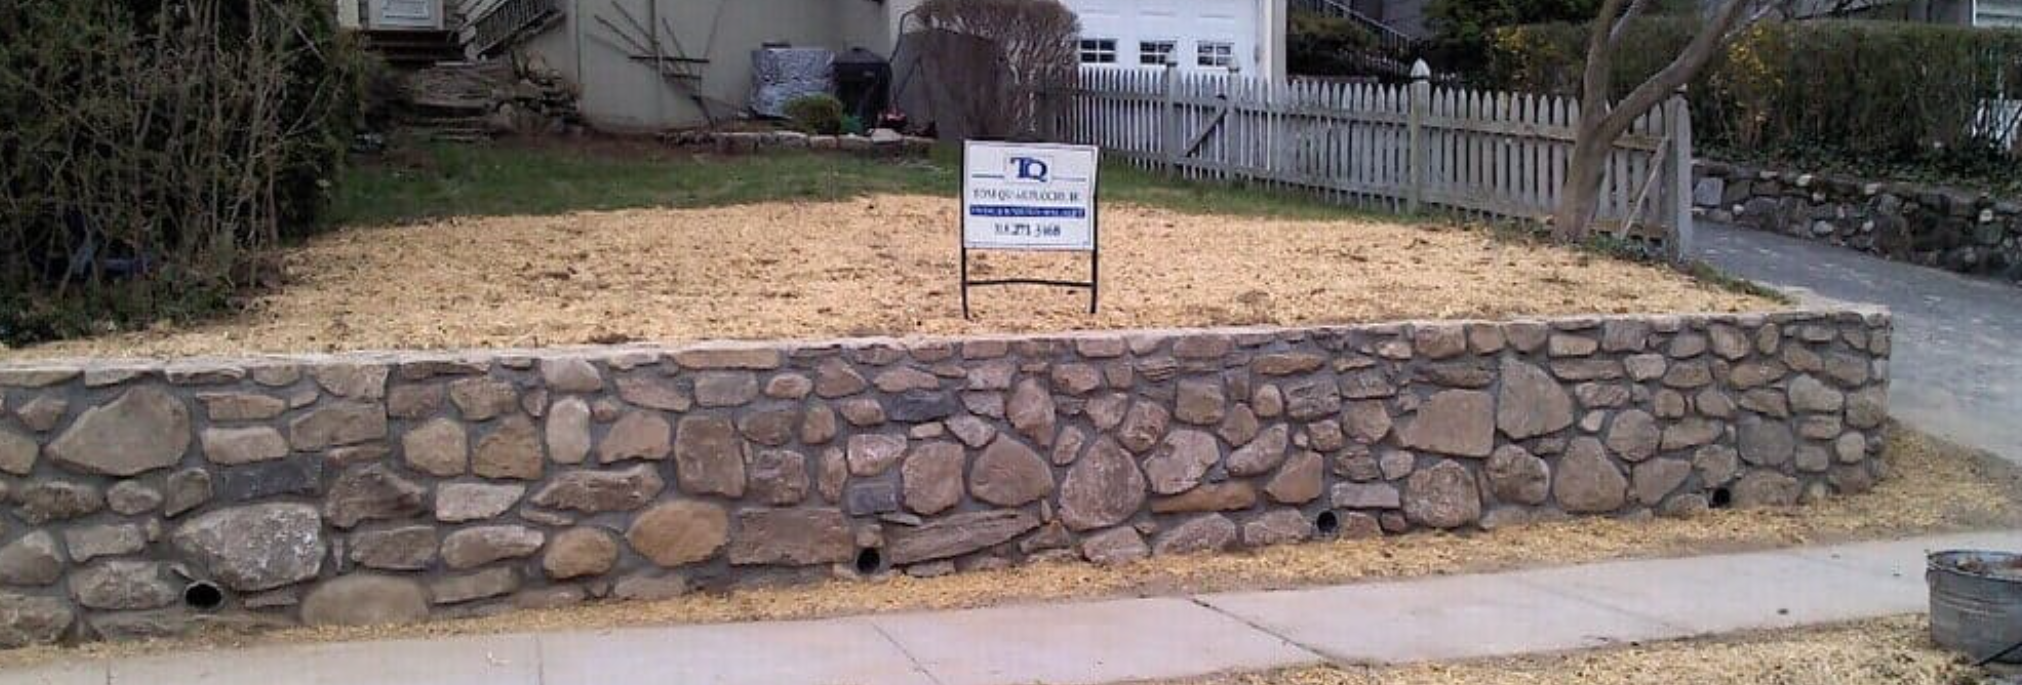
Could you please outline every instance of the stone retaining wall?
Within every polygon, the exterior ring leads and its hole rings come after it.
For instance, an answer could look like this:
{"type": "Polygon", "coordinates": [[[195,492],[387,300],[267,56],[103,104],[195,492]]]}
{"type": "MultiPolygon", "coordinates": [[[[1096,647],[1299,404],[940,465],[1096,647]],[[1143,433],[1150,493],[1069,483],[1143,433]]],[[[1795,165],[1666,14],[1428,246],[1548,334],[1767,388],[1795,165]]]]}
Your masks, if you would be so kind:
{"type": "Polygon", "coordinates": [[[1568,515],[1687,516],[1710,507],[1784,505],[1867,488],[1880,475],[1891,323],[1885,313],[1830,312],[1735,316],[1668,316],[1025,337],[181,361],[0,366],[0,478],[6,504],[0,550],[0,644],[162,635],[206,623],[346,623],[408,621],[608,598],[655,598],[701,587],[894,571],[926,575],[1061,557],[1111,563],[1145,557],[1427,529],[1486,527],[1568,515]]]}
{"type": "Polygon", "coordinates": [[[1783,172],[1715,162],[1701,162],[1696,169],[1695,207],[1700,214],[1716,221],[1826,242],[1901,261],[2022,283],[2022,203],[1962,190],[1795,172],[1783,172]]]}
{"type": "Polygon", "coordinates": [[[686,129],[664,134],[660,138],[668,144],[691,147],[708,147],[721,154],[748,154],[784,150],[836,151],[884,157],[909,156],[927,156],[935,144],[933,139],[901,135],[888,129],[879,129],[868,135],[811,135],[795,131],[718,131],[706,129],[686,129]]]}

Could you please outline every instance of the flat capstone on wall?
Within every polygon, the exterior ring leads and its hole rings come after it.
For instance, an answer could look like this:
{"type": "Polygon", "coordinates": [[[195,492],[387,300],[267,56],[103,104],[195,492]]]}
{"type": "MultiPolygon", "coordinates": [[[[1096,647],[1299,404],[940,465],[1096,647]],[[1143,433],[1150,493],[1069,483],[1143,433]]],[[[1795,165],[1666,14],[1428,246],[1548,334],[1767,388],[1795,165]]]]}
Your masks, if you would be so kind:
{"type": "Polygon", "coordinates": [[[0,645],[172,635],[196,626],[405,622],[608,599],[648,599],[751,581],[782,582],[893,572],[930,575],[1058,558],[1110,564],[1148,557],[1433,529],[1484,528],[1570,516],[1690,516],[1710,508],[1789,505],[1869,488],[1881,474],[1891,322],[1885,313],[1803,312],[1733,316],[1633,316],[1542,321],[1393,324],[1292,329],[1097,333],[1056,336],[136,362],[19,363],[0,367],[0,645]]]}
{"type": "Polygon", "coordinates": [[[2022,284],[2022,201],[1953,188],[1886,182],[1840,176],[1772,170],[1715,162],[1700,162],[1696,168],[1695,213],[1712,220],[1847,247],[1894,260],[2022,284]]]}

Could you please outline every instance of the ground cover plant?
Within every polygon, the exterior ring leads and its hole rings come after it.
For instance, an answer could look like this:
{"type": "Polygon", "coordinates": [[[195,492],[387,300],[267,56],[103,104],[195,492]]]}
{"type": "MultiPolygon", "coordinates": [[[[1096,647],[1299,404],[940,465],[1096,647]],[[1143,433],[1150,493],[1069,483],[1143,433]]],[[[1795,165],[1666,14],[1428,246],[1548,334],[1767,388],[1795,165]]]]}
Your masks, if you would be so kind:
{"type": "MultiPolygon", "coordinates": [[[[368,226],[463,216],[551,215],[575,211],[641,208],[705,208],[783,200],[837,201],[881,193],[952,196],[959,190],[960,149],[940,145],[926,158],[879,159],[835,154],[784,152],[728,157],[660,145],[648,139],[594,137],[567,141],[503,141],[490,145],[414,142],[384,156],[360,158],[345,172],[329,215],[333,225],[368,226]]],[[[1152,172],[1112,162],[1103,168],[1102,190],[1105,201],[1141,204],[1185,213],[1309,219],[1369,218],[1376,215],[1319,202],[1302,195],[1247,188],[1176,181],[1152,172]]]]}

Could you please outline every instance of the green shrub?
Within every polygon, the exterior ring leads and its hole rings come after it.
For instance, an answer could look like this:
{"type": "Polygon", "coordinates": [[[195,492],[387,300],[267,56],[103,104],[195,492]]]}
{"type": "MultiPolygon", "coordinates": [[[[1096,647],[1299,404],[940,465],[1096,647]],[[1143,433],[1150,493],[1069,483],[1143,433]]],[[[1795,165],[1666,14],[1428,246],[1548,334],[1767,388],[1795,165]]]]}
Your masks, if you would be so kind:
{"type": "Polygon", "coordinates": [[[1463,70],[1482,61],[1499,31],[1512,27],[1557,22],[1574,22],[1590,20],[1599,10],[1601,0],[1434,0],[1426,7],[1425,20],[1433,35],[1432,48],[1439,66],[1463,70]]]}
{"type": "Polygon", "coordinates": [[[196,316],[227,302],[229,293],[259,278],[260,254],[285,239],[313,231],[359,114],[358,97],[369,62],[338,31],[327,0],[107,0],[98,2],[0,3],[0,143],[0,301],[0,343],[16,345],[171,317],[196,316]]]}
{"type": "MultiPolygon", "coordinates": [[[[1699,149],[1747,160],[1784,162],[1917,178],[1962,176],[2013,177],[2016,162],[1986,127],[1974,125],[1986,100],[2022,95],[2022,31],[1869,21],[1765,23],[1749,29],[1711,63],[1690,88],[1695,139],[1699,149]]],[[[1584,61],[1585,24],[1550,24],[1498,31],[1491,53],[1469,80],[1488,87],[1573,95],[1584,61]]],[[[1699,29],[1694,20],[1657,18],[1636,22],[1614,64],[1616,94],[1621,95],[1667,63],[1699,29]]]]}
{"type": "Polygon", "coordinates": [[[1376,37],[1367,29],[1347,19],[1306,11],[1295,11],[1291,16],[1287,39],[1287,65],[1290,72],[1302,75],[1334,76],[1359,74],[1363,69],[1358,56],[1369,54],[1377,47],[1376,37]]]}
{"type": "Polygon", "coordinates": [[[786,117],[796,129],[809,134],[832,135],[842,134],[846,109],[843,103],[834,96],[826,94],[812,94],[798,97],[788,102],[784,109],[786,117]]]}

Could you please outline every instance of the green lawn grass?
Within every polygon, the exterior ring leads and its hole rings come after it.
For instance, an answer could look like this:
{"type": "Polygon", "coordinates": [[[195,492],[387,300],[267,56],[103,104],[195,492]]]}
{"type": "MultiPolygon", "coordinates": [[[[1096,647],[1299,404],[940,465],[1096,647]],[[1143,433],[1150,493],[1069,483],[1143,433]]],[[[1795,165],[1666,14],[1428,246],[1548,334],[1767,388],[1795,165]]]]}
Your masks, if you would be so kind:
{"type": "MultiPolygon", "coordinates": [[[[537,145],[417,143],[381,157],[358,157],[338,185],[327,217],[332,225],[381,225],[455,216],[544,215],[576,211],[655,207],[707,207],[782,200],[838,200],[880,193],[914,193],[954,197],[959,191],[959,148],[941,145],[925,158],[877,159],[844,154],[782,151],[733,157],[693,154],[641,140],[624,150],[609,144],[573,146],[563,143],[537,145]]],[[[1314,219],[1366,217],[1366,212],[1330,205],[1293,193],[1259,191],[1236,186],[1183,182],[1113,161],[1105,164],[1100,182],[1104,201],[1150,205],[1188,213],[1314,219]]]]}

